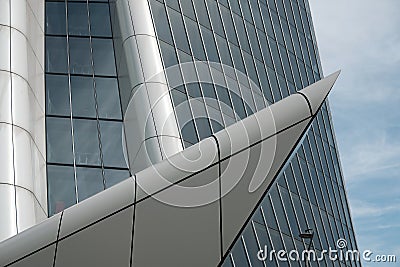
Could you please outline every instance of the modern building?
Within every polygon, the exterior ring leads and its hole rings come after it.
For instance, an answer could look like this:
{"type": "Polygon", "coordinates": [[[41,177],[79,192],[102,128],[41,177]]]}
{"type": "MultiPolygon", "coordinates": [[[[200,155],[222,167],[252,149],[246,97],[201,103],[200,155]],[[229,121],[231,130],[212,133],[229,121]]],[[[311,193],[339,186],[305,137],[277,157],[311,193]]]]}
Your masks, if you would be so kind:
{"type": "Polygon", "coordinates": [[[311,248],[320,254],[323,250],[338,249],[338,240],[346,241],[346,250],[353,251],[357,248],[338,155],[327,96],[338,74],[323,78],[308,1],[304,0],[67,0],[0,0],[0,241],[0,266],[170,266],[185,265],[204,266],[361,266],[357,260],[323,258],[315,261],[283,260],[276,253],[264,260],[258,259],[260,249],[301,251],[311,248]]]}

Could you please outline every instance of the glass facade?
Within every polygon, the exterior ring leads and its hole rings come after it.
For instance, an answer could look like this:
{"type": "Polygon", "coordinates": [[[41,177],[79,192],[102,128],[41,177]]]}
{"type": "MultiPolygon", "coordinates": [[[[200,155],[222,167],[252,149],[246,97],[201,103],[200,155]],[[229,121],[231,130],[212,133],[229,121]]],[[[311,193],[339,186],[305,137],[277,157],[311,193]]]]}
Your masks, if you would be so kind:
{"type": "Polygon", "coordinates": [[[116,71],[110,16],[110,10],[108,1],[70,1],[46,1],[46,78],[46,114],[48,193],[48,204],[50,216],[109,187],[130,176],[124,157],[122,134],[123,129],[121,108],[118,83],[116,71]]]}
{"type": "MultiPolygon", "coordinates": [[[[317,81],[322,76],[308,2],[302,0],[148,0],[161,54],[184,147],[187,147],[317,81]],[[197,64],[206,60],[208,64],[197,64]]],[[[69,1],[46,1],[46,119],[49,216],[56,213],[130,176],[123,154],[122,115],[116,70],[108,1],[69,1]]],[[[224,266],[306,266],[303,262],[281,262],[275,257],[264,262],[257,260],[257,252],[265,246],[269,248],[301,251],[309,246],[310,240],[301,239],[299,235],[309,229],[313,231],[312,247],[318,251],[336,247],[336,240],[343,238],[347,240],[348,250],[357,248],[342,177],[328,104],[325,103],[288,166],[277,179],[224,259],[224,266]]],[[[359,266],[358,262],[330,261],[326,259],[314,266],[359,266]]]]}
{"type": "MultiPolygon", "coordinates": [[[[166,69],[177,64],[183,64],[179,71],[165,72],[172,88],[171,93],[183,141],[186,147],[255,112],[313,83],[322,77],[308,3],[304,0],[163,0],[149,0],[164,65],[166,69]],[[209,61],[208,68],[211,82],[192,83],[184,80],[189,68],[201,80],[199,75],[204,75],[204,68],[199,69],[197,61],[209,61]],[[212,82],[218,72],[223,74],[224,81],[212,82]],[[177,79],[182,79],[182,85],[173,87],[177,79]],[[192,119],[188,120],[186,115],[191,113],[192,119]]],[[[314,232],[311,247],[320,252],[330,247],[335,250],[338,238],[347,239],[347,249],[357,249],[343,183],[328,104],[325,103],[308,131],[304,140],[288,166],[278,178],[224,259],[224,266],[290,266],[306,266],[305,262],[293,261],[283,262],[274,257],[263,262],[257,259],[257,252],[266,245],[270,249],[290,251],[294,249],[301,251],[309,247],[310,240],[299,238],[308,228],[314,232]]],[[[324,261],[310,263],[314,266],[359,266],[358,262],[330,261],[326,257],[324,261]]]]}

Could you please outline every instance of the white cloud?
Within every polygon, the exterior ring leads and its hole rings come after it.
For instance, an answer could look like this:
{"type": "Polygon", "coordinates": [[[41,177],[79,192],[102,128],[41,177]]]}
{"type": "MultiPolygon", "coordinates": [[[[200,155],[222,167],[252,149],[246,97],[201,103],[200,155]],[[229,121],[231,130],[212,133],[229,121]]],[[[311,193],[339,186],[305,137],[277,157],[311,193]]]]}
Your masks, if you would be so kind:
{"type": "Polygon", "coordinates": [[[400,17],[397,13],[400,9],[400,0],[342,0],[330,1],[310,0],[314,24],[324,73],[328,74],[338,69],[342,69],[342,73],[330,97],[333,119],[341,157],[353,219],[360,248],[390,253],[396,251],[400,258],[400,249],[398,243],[400,212],[400,125],[400,77],[398,73],[400,68],[400,17]]]}
{"type": "MultiPolygon", "coordinates": [[[[391,205],[383,206],[378,204],[374,204],[367,202],[359,200],[353,200],[352,203],[352,214],[354,218],[365,217],[369,218],[378,217],[388,214],[400,212],[400,203],[396,203],[391,205]]],[[[379,225],[375,227],[379,229],[379,225]]]]}

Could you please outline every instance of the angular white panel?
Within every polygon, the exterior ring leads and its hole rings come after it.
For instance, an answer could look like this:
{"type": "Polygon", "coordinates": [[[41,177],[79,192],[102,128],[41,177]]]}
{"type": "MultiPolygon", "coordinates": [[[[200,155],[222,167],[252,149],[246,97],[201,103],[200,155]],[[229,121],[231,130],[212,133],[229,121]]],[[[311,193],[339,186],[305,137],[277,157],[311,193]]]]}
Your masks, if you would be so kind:
{"type": "Polygon", "coordinates": [[[12,119],[11,118],[11,75],[9,72],[5,71],[0,71],[0,122],[11,123],[12,119]]]}
{"type": "MultiPolygon", "coordinates": [[[[172,206],[165,204],[164,200],[176,201],[191,202],[190,195],[194,198],[200,197],[195,192],[201,192],[196,183],[200,180],[213,178],[218,182],[218,165],[214,166],[186,180],[184,185],[180,184],[176,185],[161,192],[136,204],[133,257],[132,257],[133,262],[132,266],[217,266],[220,260],[219,202],[217,201],[206,203],[202,206],[190,207],[186,207],[172,206]],[[187,188],[181,190],[176,187],[184,186],[187,188]]],[[[215,193],[218,194],[218,187],[214,187],[215,193]]]]}
{"type": "Polygon", "coordinates": [[[263,195],[267,189],[271,184],[297,144],[311,119],[311,117],[305,121],[284,131],[277,135],[276,141],[272,141],[270,138],[225,160],[221,163],[222,173],[221,177],[222,193],[222,212],[224,253],[225,253],[244,224],[249,217],[263,195]],[[266,165],[265,162],[272,162],[270,166],[266,165]],[[275,143],[276,142],[276,151],[274,151],[275,143]]]}
{"type": "Polygon", "coordinates": [[[270,106],[272,114],[275,124],[275,131],[279,132],[293,124],[311,116],[310,110],[307,102],[304,97],[298,94],[293,94],[270,106]]]}
{"type": "Polygon", "coordinates": [[[11,55],[10,48],[11,42],[10,27],[0,25],[0,70],[10,71],[10,59],[11,55]]]}
{"type": "Polygon", "coordinates": [[[167,159],[151,166],[136,174],[136,179],[138,186],[137,196],[136,200],[139,201],[148,195],[152,195],[157,192],[177,182],[193,175],[217,163],[218,159],[218,151],[216,143],[213,138],[208,138],[167,159]]]}
{"type": "Polygon", "coordinates": [[[60,220],[61,213],[59,213],[41,223],[26,231],[22,232],[6,241],[7,242],[0,243],[0,266],[3,266],[29,254],[56,241],[57,237],[58,228],[60,220]]]}
{"type": "MultiPolygon", "coordinates": [[[[55,266],[58,267],[83,266],[129,266],[131,251],[131,245],[133,221],[133,207],[130,207],[92,225],[58,242],[57,252],[55,266]]],[[[74,214],[80,216],[80,214],[74,214]]],[[[62,223],[64,223],[64,217],[62,223]]]]}
{"type": "Polygon", "coordinates": [[[60,230],[60,238],[62,238],[111,214],[126,206],[134,204],[135,186],[134,179],[130,178],[114,186],[79,203],[64,211],[63,220],[60,230]]]}
{"type": "Polygon", "coordinates": [[[36,252],[28,257],[25,258],[9,266],[14,267],[37,266],[44,267],[52,267],[53,265],[55,249],[56,245],[54,244],[52,245],[47,247],[41,250],[36,252]]]}
{"type": "Polygon", "coordinates": [[[326,98],[333,86],[335,82],[340,74],[340,70],[336,72],[299,91],[299,93],[301,93],[306,96],[310,103],[312,110],[313,114],[316,114],[319,108],[322,104],[326,98]]]}
{"type": "MultiPolygon", "coordinates": [[[[13,161],[12,130],[12,126],[4,123],[0,123],[0,145],[1,149],[0,158],[0,183],[14,184],[14,170],[13,161]]],[[[1,208],[2,202],[0,202],[0,210],[1,208]]],[[[0,235],[0,241],[1,239],[1,234],[0,235]]],[[[1,232],[1,226],[0,231],[1,232]]]]}

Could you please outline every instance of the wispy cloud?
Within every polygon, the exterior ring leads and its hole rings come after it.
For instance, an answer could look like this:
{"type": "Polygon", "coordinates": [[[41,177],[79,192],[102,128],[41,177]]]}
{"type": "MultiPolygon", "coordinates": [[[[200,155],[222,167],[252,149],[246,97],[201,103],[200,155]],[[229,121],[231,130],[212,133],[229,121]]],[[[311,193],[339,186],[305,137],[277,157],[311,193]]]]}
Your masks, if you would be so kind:
{"type": "Polygon", "coordinates": [[[396,0],[375,1],[371,0],[346,0],[328,1],[310,0],[324,73],[329,73],[342,68],[342,74],[330,97],[330,101],[339,148],[358,242],[361,249],[371,249],[376,251],[397,253],[400,259],[400,248],[397,237],[400,233],[400,194],[400,64],[400,17],[397,13],[400,9],[400,1],[396,0]]]}
{"type": "MultiPolygon", "coordinates": [[[[365,217],[369,219],[373,217],[378,217],[392,213],[397,212],[395,213],[400,212],[400,203],[395,203],[391,205],[386,206],[382,206],[378,204],[374,203],[371,203],[359,200],[354,200],[352,203],[353,211],[352,209],[352,214],[354,218],[365,217]]],[[[385,224],[386,229],[395,225],[393,224],[391,225],[385,224]]],[[[378,228],[383,229],[383,225],[377,225],[376,228],[378,228]]]]}

